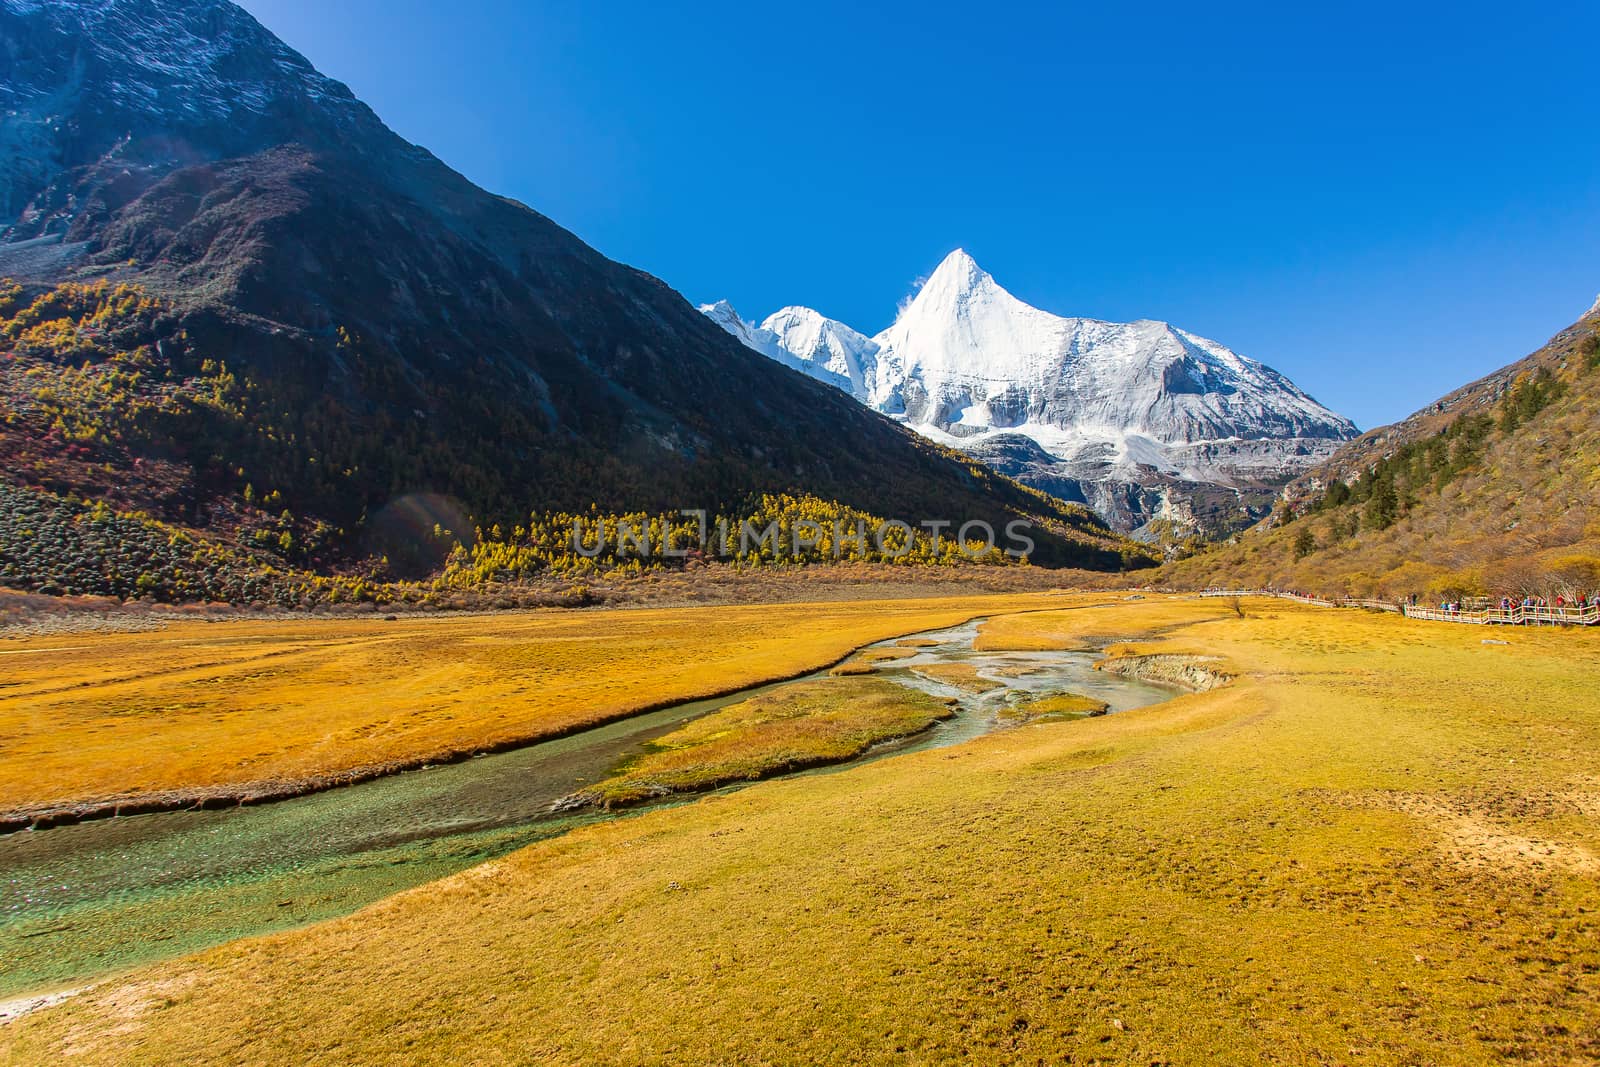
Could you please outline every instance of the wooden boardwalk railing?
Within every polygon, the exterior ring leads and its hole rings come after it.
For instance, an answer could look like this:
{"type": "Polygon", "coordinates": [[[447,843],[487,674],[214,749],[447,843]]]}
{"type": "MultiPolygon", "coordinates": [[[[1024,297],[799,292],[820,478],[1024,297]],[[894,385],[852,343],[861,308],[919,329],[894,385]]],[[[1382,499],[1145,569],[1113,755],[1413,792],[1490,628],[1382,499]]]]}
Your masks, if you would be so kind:
{"type": "Polygon", "coordinates": [[[1452,622],[1473,625],[1600,625],[1600,606],[1591,605],[1583,609],[1517,605],[1510,608],[1492,608],[1480,610],[1453,610],[1408,606],[1403,609],[1407,617],[1432,621],[1452,622]]]}
{"type": "Polygon", "coordinates": [[[1509,608],[1466,609],[1455,610],[1396,604],[1392,602],[1349,598],[1336,601],[1297,594],[1267,590],[1202,590],[1201,597],[1267,597],[1330,607],[1360,607],[1399,613],[1413,619],[1473,625],[1569,625],[1600,626],[1600,604],[1591,604],[1581,610],[1577,608],[1515,605],[1509,608]]]}

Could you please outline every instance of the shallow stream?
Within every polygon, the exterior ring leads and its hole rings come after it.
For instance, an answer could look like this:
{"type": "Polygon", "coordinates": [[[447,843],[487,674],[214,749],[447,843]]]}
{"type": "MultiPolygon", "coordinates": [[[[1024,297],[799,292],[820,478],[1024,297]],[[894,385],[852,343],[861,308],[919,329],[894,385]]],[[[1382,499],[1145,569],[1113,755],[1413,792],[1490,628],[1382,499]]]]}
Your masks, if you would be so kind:
{"type": "MultiPolygon", "coordinates": [[[[409,772],[270,805],[120,818],[0,836],[0,997],[70,985],[99,975],[231,940],[345,914],[392,893],[444,876],[583,824],[627,815],[596,812],[560,815],[551,812],[554,802],[596,780],[686,722],[790,682],[759,687],[713,700],[691,702],[517,750],[409,772]]],[[[958,701],[955,717],[821,774],[902,753],[956,744],[1003,727],[996,714],[1011,704],[1067,691],[1097,697],[1117,712],[1170,699],[1172,690],[1092,670],[1094,654],[1067,652],[978,652],[972,649],[979,622],[888,641],[870,648],[891,648],[912,638],[935,642],[910,657],[879,664],[878,676],[958,701]],[[1002,687],[977,695],[918,675],[918,666],[965,662],[1002,687]]]]}

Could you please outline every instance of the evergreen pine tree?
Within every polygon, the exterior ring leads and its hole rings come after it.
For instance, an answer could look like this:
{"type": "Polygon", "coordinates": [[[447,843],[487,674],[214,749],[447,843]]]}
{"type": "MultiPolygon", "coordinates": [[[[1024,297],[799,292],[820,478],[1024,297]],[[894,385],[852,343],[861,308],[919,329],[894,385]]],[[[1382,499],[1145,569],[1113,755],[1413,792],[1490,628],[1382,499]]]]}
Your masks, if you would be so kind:
{"type": "Polygon", "coordinates": [[[1373,483],[1365,514],[1366,521],[1369,527],[1376,530],[1388,529],[1396,521],[1399,511],[1399,500],[1392,480],[1387,477],[1377,477],[1373,483]]]}

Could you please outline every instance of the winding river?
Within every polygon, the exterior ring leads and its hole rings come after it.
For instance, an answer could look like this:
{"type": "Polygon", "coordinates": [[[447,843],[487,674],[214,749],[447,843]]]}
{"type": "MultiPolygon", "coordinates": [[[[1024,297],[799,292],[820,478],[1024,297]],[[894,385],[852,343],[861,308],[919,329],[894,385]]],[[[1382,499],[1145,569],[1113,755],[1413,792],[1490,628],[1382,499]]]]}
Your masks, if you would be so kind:
{"type": "MultiPolygon", "coordinates": [[[[682,705],[508,752],[401,774],[265,806],[117,818],[0,837],[0,998],[60,987],[234,939],[345,914],[392,893],[438,878],[587,823],[638,813],[553,814],[552,804],[645,750],[646,744],[696,718],[791,681],[682,705]]],[[[979,619],[958,627],[911,636],[933,643],[911,657],[880,664],[881,677],[956,700],[957,715],[914,737],[884,745],[849,763],[808,773],[825,773],[898,754],[956,744],[1003,727],[997,715],[1007,704],[1061,692],[1095,696],[1118,712],[1171,698],[1171,690],[1093,670],[1089,652],[974,652],[979,619]],[[918,666],[965,662],[999,687],[978,695],[918,675],[918,666]]],[[[871,648],[891,648],[908,638],[897,638],[871,648]]]]}

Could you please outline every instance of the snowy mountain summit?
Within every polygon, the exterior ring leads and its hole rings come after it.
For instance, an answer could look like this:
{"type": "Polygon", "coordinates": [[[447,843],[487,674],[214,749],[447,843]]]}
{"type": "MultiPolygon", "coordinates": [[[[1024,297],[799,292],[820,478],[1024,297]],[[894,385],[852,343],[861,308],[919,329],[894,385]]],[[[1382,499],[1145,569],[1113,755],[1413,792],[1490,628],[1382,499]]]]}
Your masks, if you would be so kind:
{"type": "Polygon", "coordinates": [[[1050,493],[1088,503],[1117,526],[1135,530],[1157,517],[1218,531],[1240,525],[1268,508],[1277,488],[1355,435],[1354,425],[1316,402],[1282,375],[1215,342],[1153,320],[1125,324],[1058,316],[1027,305],[1004,289],[965,252],[957,249],[944,260],[886,330],[871,338],[807,308],[787,307],[758,324],[744,322],[726,302],[701,309],[755,350],[853,394],[858,400],[1050,493]]]}

